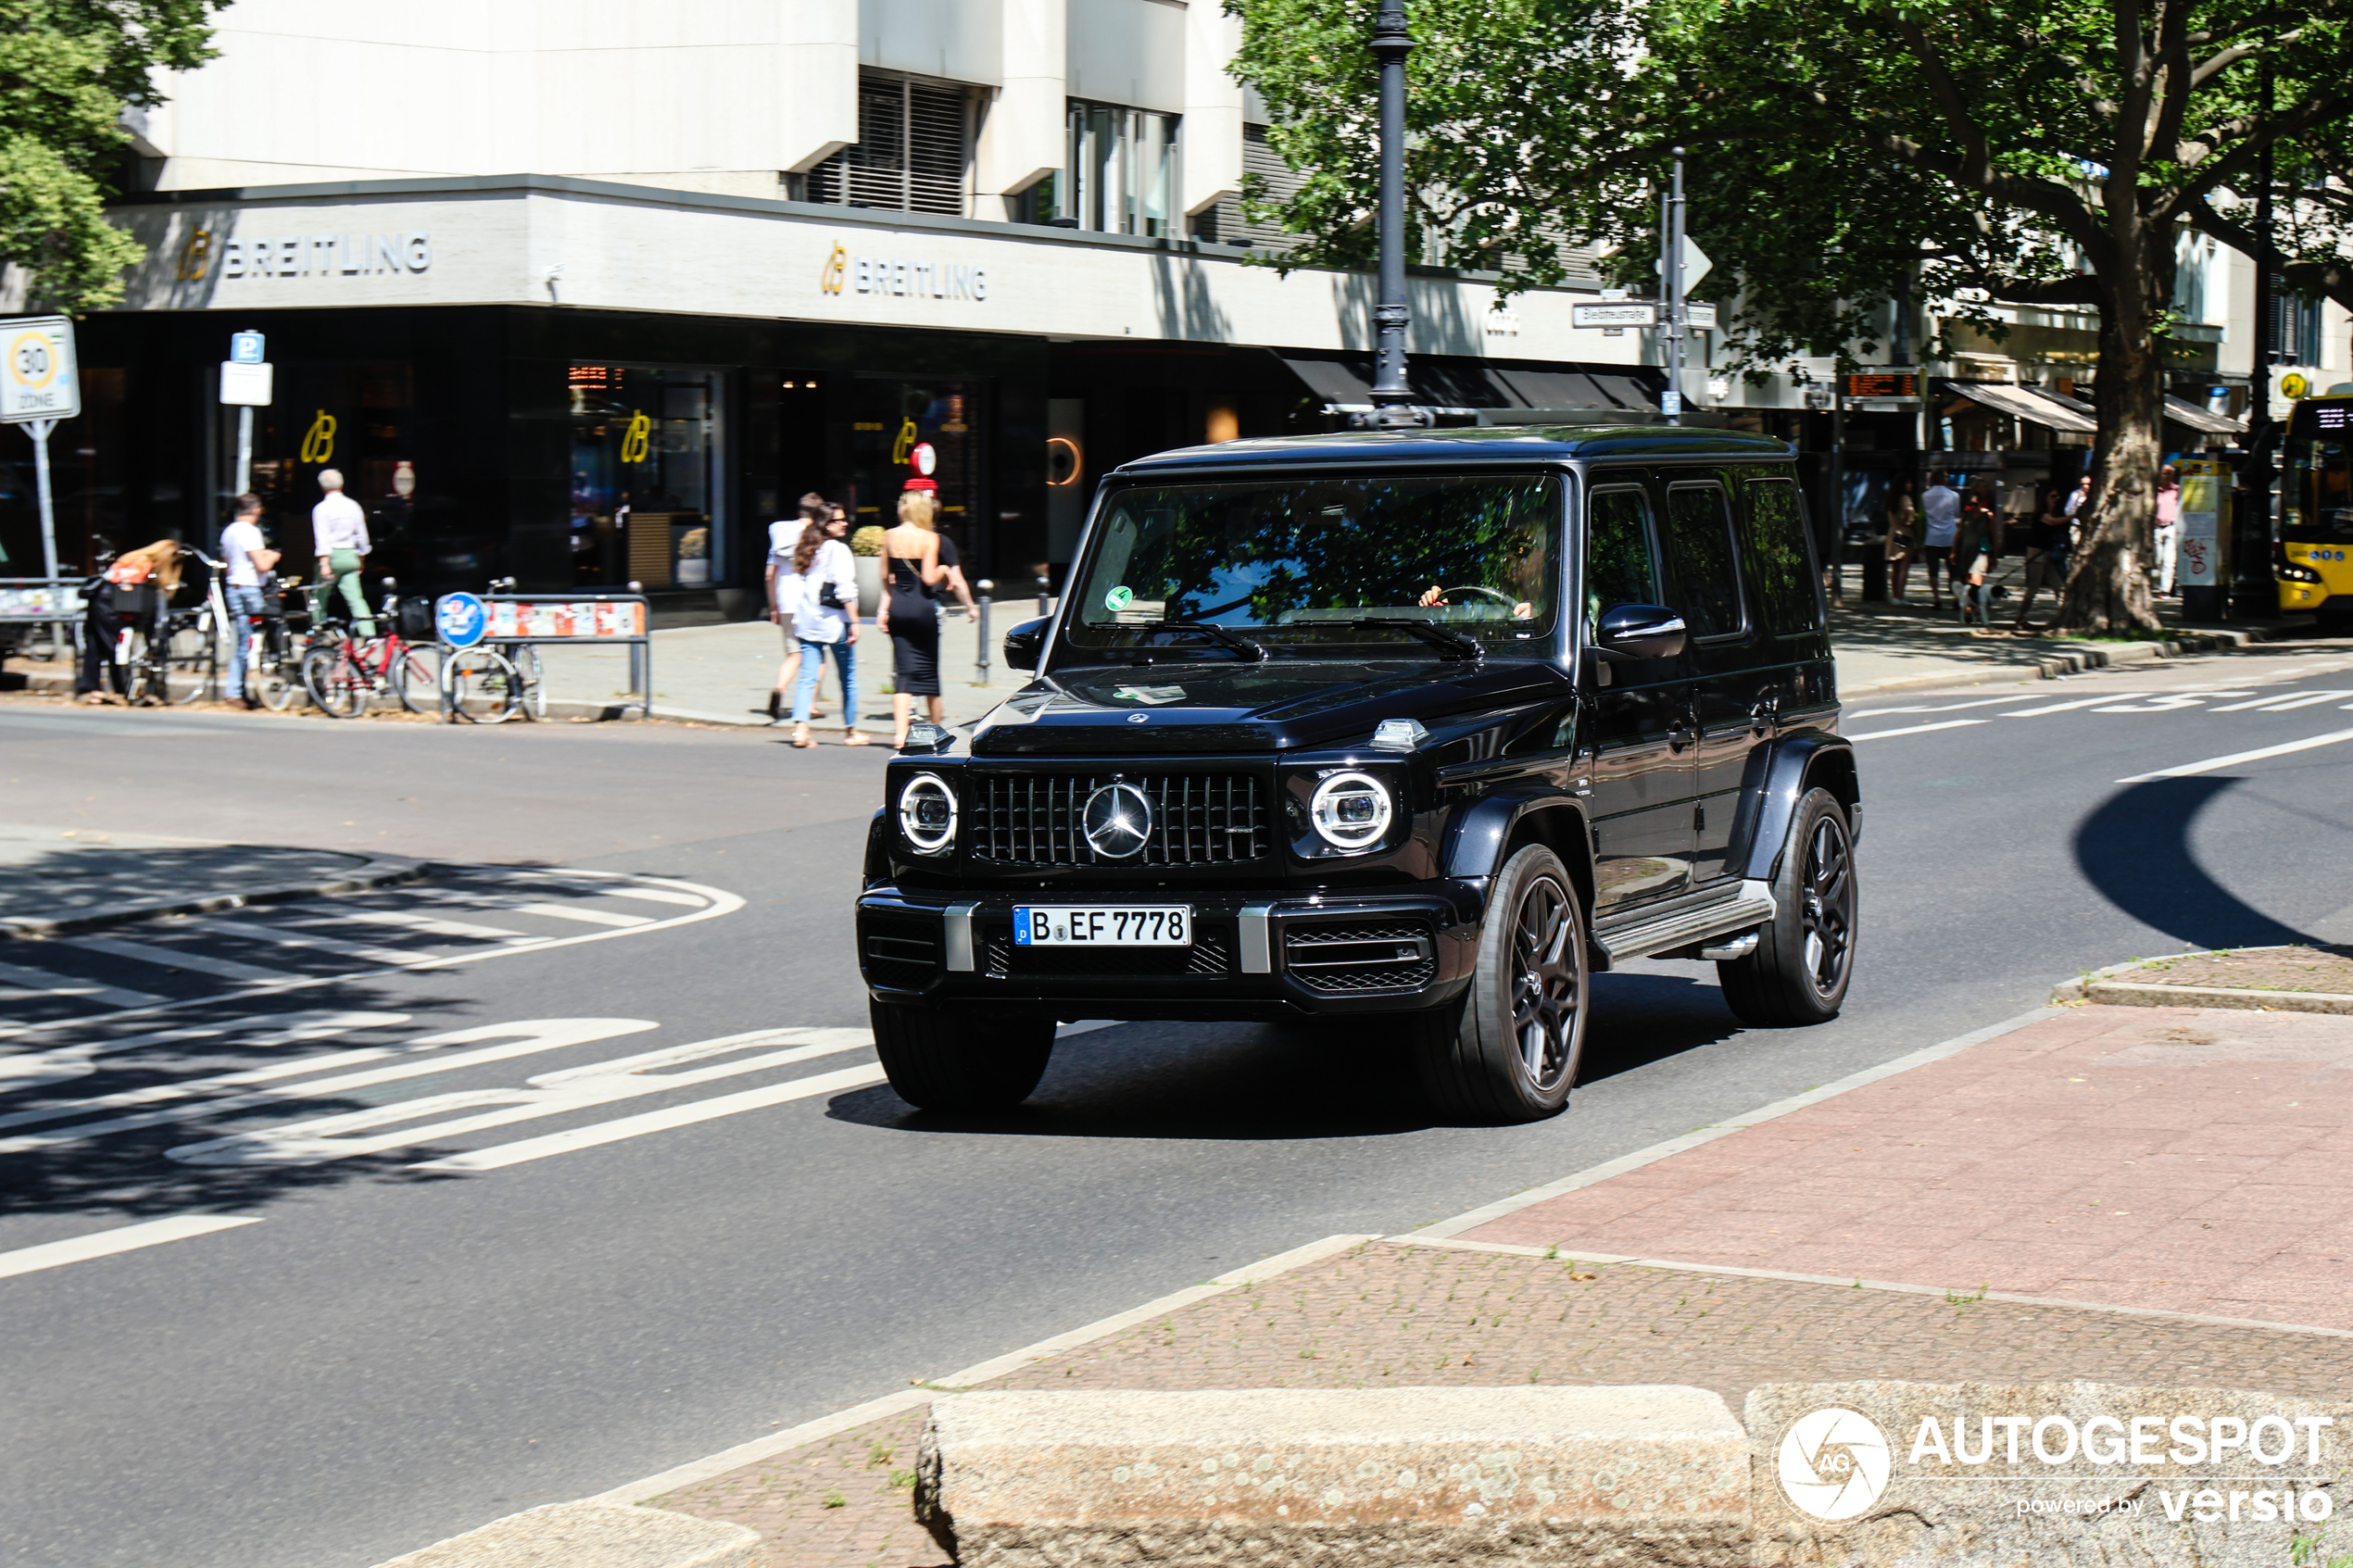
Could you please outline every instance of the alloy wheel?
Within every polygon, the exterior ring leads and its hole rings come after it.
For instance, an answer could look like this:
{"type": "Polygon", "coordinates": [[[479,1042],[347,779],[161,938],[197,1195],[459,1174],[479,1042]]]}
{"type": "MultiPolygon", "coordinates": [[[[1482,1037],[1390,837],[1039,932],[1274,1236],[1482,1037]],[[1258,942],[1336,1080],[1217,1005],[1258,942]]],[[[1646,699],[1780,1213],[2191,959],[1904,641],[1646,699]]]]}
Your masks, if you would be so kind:
{"type": "Polygon", "coordinates": [[[1817,990],[1826,996],[1833,994],[1842,981],[1850,954],[1853,933],[1853,886],[1851,853],[1837,820],[1826,815],[1818,821],[1808,840],[1802,893],[1801,920],[1806,970],[1817,990]]]}
{"type": "Polygon", "coordinates": [[[1568,945],[1578,937],[1567,890],[1548,875],[1531,880],[1519,900],[1513,936],[1513,1032],[1529,1081],[1541,1092],[1555,1087],[1569,1066],[1582,999],[1576,959],[1568,945]]]}

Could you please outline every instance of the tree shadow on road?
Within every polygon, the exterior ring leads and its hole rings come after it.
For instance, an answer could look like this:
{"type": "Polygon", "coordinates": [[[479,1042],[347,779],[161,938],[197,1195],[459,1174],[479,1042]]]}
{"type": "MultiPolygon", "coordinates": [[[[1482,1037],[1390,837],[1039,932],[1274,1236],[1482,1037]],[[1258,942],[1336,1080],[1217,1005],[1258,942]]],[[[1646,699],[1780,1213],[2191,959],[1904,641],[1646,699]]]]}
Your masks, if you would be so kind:
{"type": "Polygon", "coordinates": [[[2227,775],[2160,779],[2124,788],[2088,816],[2078,828],[2073,846],[2078,867],[2093,886],[2123,912],[2198,949],[2311,943],[2317,940],[2245,902],[2207,872],[2197,860],[2190,839],[2199,813],[2244,780],[2227,775]]]}

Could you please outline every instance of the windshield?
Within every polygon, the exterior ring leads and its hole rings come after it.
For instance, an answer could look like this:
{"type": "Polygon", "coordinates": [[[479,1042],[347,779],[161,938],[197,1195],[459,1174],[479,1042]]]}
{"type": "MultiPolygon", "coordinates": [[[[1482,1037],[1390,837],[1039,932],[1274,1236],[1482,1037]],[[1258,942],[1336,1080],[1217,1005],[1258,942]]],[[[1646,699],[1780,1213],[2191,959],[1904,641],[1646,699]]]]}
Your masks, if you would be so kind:
{"type": "Polygon", "coordinates": [[[2286,480],[2282,501],[2282,533],[2287,541],[2353,541],[2353,400],[2317,398],[2298,403],[2291,417],[2286,480]]]}
{"type": "Polygon", "coordinates": [[[1185,484],[1114,491],[1105,499],[1066,633],[1083,647],[1196,643],[1208,655],[1217,647],[1206,635],[1172,633],[1157,622],[1203,622],[1244,633],[1263,646],[1388,643],[1420,646],[1395,627],[1362,626],[1363,620],[1427,621],[1503,654],[1517,642],[1533,653],[1548,637],[1556,617],[1561,558],[1561,482],[1550,475],[1478,478],[1434,476],[1185,484]]]}

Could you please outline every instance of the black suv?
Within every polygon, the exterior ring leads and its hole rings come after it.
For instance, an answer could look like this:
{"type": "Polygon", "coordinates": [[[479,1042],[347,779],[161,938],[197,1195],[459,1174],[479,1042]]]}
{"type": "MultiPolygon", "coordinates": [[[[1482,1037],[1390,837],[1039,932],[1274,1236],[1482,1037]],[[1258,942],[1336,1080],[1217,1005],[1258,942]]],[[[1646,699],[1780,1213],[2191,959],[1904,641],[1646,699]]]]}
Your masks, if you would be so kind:
{"type": "Polygon", "coordinates": [[[1012,630],[1005,658],[1037,678],[972,726],[912,730],[871,827],[856,928],[879,1055],[896,1092],[918,1107],[973,1108],[1018,1102],[1042,1075],[1059,1020],[1342,1021],[1410,1055],[1433,1110],[1453,1117],[1521,1122],[1558,1112],[1579,1073],[1592,972],[1640,956],[1714,960],[1729,1005],[1752,1024],[1812,1024],[1838,1012],[1855,957],[1859,792],[1851,746],[1843,739],[1818,575],[1788,446],[1741,433],[1657,426],[1369,433],[1247,441],[1157,454],[1106,477],[1056,615],[1012,630]]]}

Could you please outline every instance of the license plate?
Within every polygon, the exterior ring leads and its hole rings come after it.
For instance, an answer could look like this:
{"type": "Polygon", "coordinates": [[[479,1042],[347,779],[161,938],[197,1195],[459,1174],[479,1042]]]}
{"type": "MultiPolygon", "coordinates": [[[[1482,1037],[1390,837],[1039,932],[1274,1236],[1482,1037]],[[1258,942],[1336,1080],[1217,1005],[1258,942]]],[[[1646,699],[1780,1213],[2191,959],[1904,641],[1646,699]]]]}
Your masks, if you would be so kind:
{"type": "Polygon", "coordinates": [[[1186,906],[1019,906],[1013,910],[1015,944],[1022,946],[1106,946],[1188,947],[1191,945],[1191,909],[1186,906]]]}

